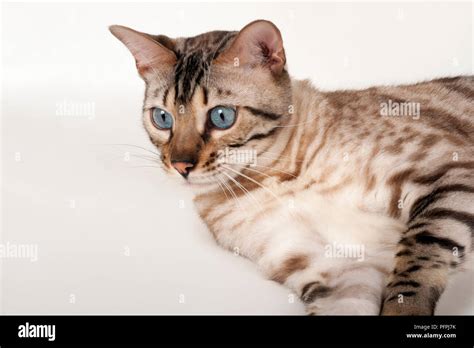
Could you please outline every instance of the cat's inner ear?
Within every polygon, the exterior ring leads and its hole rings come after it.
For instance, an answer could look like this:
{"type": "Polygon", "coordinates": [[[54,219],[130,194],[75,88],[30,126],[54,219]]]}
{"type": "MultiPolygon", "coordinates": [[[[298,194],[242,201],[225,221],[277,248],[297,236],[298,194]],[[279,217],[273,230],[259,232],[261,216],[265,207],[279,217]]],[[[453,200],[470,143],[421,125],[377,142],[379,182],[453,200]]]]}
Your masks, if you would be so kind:
{"type": "Polygon", "coordinates": [[[227,49],[217,58],[217,62],[233,63],[234,65],[248,65],[252,66],[261,65],[269,68],[272,72],[277,74],[281,73],[286,63],[286,59],[281,34],[279,30],[272,22],[264,20],[257,20],[244,27],[238,34],[228,49],[227,49]]]}
{"type": "MultiPolygon", "coordinates": [[[[126,27],[117,25],[113,25],[109,27],[109,29],[113,35],[119,39],[129,50],[135,58],[137,68],[141,76],[145,76],[150,72],[160,70],[176,64],[176,55],[171,49],[160,43],[150,35],[136,31],[126,27]]],[[[171,45],[171,39],[167,38],[170,42],[167,46],[171,45]]]]}

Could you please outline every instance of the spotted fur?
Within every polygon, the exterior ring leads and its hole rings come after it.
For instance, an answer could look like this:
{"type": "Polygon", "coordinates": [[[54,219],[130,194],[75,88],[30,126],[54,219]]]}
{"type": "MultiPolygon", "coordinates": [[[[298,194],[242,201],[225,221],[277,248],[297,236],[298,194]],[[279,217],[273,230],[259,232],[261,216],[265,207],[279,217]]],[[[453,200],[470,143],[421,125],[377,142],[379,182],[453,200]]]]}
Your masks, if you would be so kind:
{"type": "Polygon", "coordinates": [[[450,274],[466,266],[471,256],[474,225],[474,102],[474,77],[445,78],[409,85],[329,92],[318,91],[309,82],[291,79],[286,67],[286,60],[280,33],[271,22],[257,20],[238,32],[215,31],[190,38],[173,39],[139,33],[127,28],[115,26],[110,29],[134,54],[140,74],[146,83],[143,122],[151,140],[161,152],[162,160],[169,174],[177,176],[171,165],[174,160],[192,161],[194,166],[186,180],[196,192],[195,202],[199,214],[218,243],[222,246],[254,261],[267,277],[285,285],[300,296],[310,314],[433,314],[438,300],[446,286],[450,274]],[[230,105],[236,108],[238,116],[234,126],[227,130],[216,130],[209,126],[208,111],[216,105],[230,105]],[[397,103],[418,102],[420,107],[418,117],[381,115],[381,105],[389,101],[397,103]],[[257,165],[221,162],[223,149],[256,151],[257,165]],[[174,127],[169,131],[158,130],[151,121],[150,112],[155,106],[165,109],[174,116],[174,127]],[[361,261],[348,256],[340,258],[328,254],[331,245],[364,246],[364,256],[361,261]]]}

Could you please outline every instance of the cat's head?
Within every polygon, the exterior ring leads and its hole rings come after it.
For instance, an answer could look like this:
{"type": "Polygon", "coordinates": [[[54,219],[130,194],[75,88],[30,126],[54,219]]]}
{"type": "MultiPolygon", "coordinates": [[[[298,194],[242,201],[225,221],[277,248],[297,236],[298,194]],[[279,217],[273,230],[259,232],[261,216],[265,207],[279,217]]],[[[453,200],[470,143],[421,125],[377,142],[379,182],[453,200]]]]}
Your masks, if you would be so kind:
{"type": "Polygon", "coordinates": [[[233,160],[257,155],[272,142],[272,137],[278,130],[284,118],[288,117],[291,100],[291,81],[286,68],[286,59],[280,32],[274,24],[268,21],[259,20],[251,23],[238,32],[226,31],[213,31],[189,38],[172,39],[162,35],[149,35],[121,26],[111,26],[110,30],[133,54],[139,74],[146,83],[146,89],[143,110],[143,122],[151,140],[161,153],[161,159],[166,169],[170,174],[184,177],[189,183],[198,185],[217,184],[219,177],[227,182],[228,176],[234,177],[247,165],[233,160]]]}

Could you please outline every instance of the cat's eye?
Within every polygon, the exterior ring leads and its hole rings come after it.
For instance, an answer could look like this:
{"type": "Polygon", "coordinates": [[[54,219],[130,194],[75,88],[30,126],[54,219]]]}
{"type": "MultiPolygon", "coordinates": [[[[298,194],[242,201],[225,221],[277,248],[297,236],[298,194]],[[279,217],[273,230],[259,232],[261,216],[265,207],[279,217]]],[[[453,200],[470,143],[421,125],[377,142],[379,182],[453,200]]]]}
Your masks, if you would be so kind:
{"type": "Polygon", "coordinates": [[[170,113],[160,108],[156,107],[151,110],[153,123],[157,128],[164,129],[171,129],[171,128],[173,124],[173,118],[170,113]]]}
{"type": "Polygon", "coordinates": [[[209,115],[210,123],[215,127],[219,129],[227,129],[231,127],[234,123],[236,118],[236,110],[230,107],[221,106],[217,106],[210,110],[209,115]]]}

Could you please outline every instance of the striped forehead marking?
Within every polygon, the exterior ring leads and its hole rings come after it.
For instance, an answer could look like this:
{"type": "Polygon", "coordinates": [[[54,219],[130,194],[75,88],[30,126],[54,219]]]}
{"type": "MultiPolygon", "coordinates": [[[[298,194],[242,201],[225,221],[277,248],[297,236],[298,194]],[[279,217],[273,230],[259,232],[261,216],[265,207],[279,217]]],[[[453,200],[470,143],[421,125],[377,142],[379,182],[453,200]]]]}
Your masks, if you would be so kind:
{"type": "Polygon", "coordinates": [[[184,105],[190,102],[198,85],[204,80],[208,73],[212,60],[216,58],[227,46],[230,41],[236,34],[236,32],[215,31],[197,36],[192,38],[184,39],[177,48],[176,52],[178,59],[175,68],[174,80],[175,96],[175,104],[184,105]]]}

